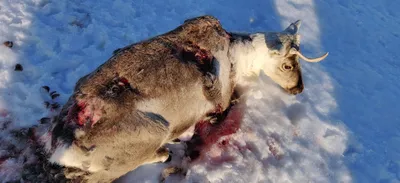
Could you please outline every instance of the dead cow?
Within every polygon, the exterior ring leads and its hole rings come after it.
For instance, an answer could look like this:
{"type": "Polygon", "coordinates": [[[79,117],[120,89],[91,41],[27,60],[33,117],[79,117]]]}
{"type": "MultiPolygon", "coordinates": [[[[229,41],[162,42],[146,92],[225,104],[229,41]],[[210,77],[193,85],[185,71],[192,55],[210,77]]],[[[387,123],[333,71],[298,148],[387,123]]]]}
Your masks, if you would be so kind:
{"type": "MultiPolygon", "coordinates": [[[[299,22],[290,25],[285,31],[273,33],[237,34],[225,31],[218,20],[210,15],[186,20],[182,25],[172,31],[118,50],[110,59],[93,72],[81,78],[77,83],[73,94],[54,120],[49,132],[41,137],[49,156],[49,161],[68,167],[74,167],[86,173],[80,177],[85,182],[110,182],[143,164],[166,161],[169,154],[164,145],[178,137],[191,126],[202,119],[209,113],[223,112],[229,104],[235,86],[246,86],[245,77],[263,72],[271,78],[289,93],[298,95],[303,89],[303,85],[298,57],[314,62],[324,59],[327,55],[314,59],[308,59],[299,52],[300,41],[297,32],[299,22]]],[[[68,174],[71,178],[75,178],[73,174],[68,174]]]]}

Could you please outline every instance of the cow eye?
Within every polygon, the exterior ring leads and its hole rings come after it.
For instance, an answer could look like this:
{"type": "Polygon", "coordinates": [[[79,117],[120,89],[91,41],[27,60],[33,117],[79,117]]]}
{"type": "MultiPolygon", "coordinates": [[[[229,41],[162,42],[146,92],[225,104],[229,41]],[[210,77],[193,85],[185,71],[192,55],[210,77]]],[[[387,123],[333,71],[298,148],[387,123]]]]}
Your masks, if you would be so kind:
{"type": "Polygon", "coordinates": [[[293,70],[293,66],[287,64],[283,64],[282,67],[285,71],[288,71],[293,70]]]}

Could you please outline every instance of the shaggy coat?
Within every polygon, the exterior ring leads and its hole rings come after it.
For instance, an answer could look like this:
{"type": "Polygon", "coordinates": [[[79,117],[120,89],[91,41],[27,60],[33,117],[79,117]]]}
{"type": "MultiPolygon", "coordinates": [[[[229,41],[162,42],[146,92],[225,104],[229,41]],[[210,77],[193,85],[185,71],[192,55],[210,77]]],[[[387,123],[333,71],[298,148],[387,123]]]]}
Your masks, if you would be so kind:
{"type": "MultiPolygon", "coordinates": [[[[227,56],[227,52],[229,45],[229,35],[222,27],[218,20],[210,16],[204,16],[185,21],[183,25],[165,34],[116,50],[113,56],[96,70],[80,79],[77,83],[73,94],[55,119],[52,127],[45,141],[47,151],[51,154],[50,161],[59,164],[80,169],[88,172],[81,179],[90,182],[109,182],[119,177],[143,164],[164,161],[168,158],[168,149],[162,148],[164,144],[176,138],[191,126],[205,117],[207,113],[222,111],[229,105],[229,101],[234,85],[231,81],[233,77],[231,73],[231,64],[227,56]]],[[[74,174],[66,174],[71,178],[76,178],[74,174]]]]}

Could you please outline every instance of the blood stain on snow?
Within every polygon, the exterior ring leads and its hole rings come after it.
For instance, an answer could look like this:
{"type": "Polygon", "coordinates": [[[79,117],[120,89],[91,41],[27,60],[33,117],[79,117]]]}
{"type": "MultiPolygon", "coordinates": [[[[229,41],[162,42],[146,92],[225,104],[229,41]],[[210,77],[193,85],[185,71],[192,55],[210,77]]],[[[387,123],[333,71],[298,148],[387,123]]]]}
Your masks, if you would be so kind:
{"type": "Polygon", "coordinates": [[[188,145],[191,148],[195,148],[191,152],[195,154],[190,155],[193,161],[205,158],[205,155],[208,154],[212,164],[219,164],[223,162],[232,161],[234,160],[234,157],[226,156],[221,156],[222,151],[232,145],[230,141],[229,135],[231,135],[235,133],[239,130],[243,116],[244,109],[241,105],[233,106],[224,120],[216,124],[212,124],[207,121],[203,121],[196,124],[195,130],[195,134],[197,137],[191,140],[188,145]],[[226,138],[220,141],[222,137],[226,138]]]}

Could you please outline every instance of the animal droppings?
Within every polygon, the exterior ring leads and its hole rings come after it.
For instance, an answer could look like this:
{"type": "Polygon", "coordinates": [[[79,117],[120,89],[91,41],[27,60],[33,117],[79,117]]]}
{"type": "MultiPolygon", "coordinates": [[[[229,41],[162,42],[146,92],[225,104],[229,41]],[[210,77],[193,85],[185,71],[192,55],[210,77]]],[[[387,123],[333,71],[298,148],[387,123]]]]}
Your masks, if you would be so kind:
{"type": "Polygon", "coordinates": [[[6,41],[2,44],[5,45],[7,47],[12,48],[13,46],[13,42],[11,41],[6,41]]]}
{"type": "Polygon", "coordinates": [[[23,68],[21,64],[16,64],[14,70],[17,71],[23,71],[23,68]]]}
{"type": "Polygon", "coordinates": [[[48,86],[42,86],[42,88],[48,92],[50,91],[50,87],[48,86]]]}

